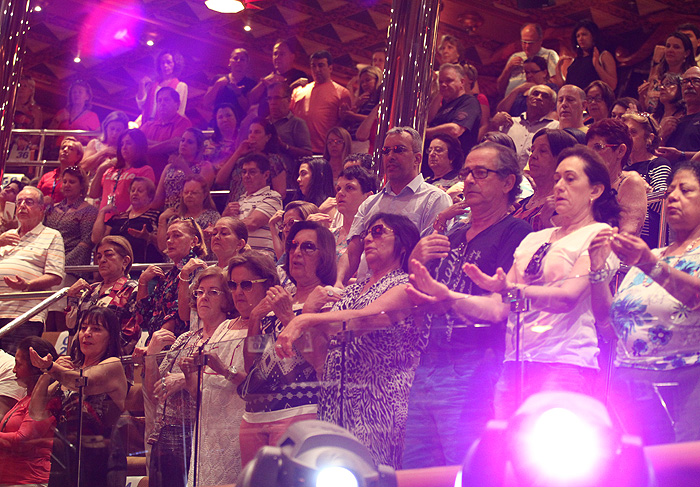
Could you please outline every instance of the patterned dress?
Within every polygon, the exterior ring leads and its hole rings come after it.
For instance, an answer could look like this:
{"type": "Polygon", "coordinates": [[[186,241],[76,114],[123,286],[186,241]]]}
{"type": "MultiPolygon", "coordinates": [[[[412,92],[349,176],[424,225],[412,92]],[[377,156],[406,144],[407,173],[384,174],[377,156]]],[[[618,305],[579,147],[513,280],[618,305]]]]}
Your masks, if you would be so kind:
{"type": "MultiPolygon", "coordinates": [[[[179,205],[187,175],[182,169],[170,165],[165,171],[163,175],[164,181],[165,203],[164,209],[172,208],[177,208],[179,205]]],[[[202,170],[202,163],[196,163],[189,168],[195,174],[200,174],[202,170]]]]}
{"type": "MultiPolygon", "coordinates": [[[[408,407],[408,397],[421,352],[427,344],[427,330],[408,318],[387,328],[364,333],[354,333],[344,342],[340,334],[331,339],[324,367],[324,374],[319,402],[319,419],[337,424],[348,429],[368,448],[376,462],[400,469],[408,407]]],[[[358,309],[364,308],[394,286],[408,283],[408,276],[403,270],[394,270],[363,292],[368,279],[347,287],[341,300],[334,305],[333,310],[358,309]]]]}

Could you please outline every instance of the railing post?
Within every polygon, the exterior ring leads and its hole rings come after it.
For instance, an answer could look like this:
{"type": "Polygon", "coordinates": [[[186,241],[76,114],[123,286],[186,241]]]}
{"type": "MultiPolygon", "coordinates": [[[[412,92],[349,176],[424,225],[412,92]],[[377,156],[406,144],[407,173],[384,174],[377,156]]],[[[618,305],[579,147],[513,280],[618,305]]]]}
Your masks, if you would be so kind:
{"type": "Polygon", "coordinates": [[[4,172],[5,162],[9,152],[14,118],[16,94],[20,80],[26,37],[28,29],[28,18],[29,0],[2,0],[0,13],[0,83],[0,127],[0,177],[4,172]]]}

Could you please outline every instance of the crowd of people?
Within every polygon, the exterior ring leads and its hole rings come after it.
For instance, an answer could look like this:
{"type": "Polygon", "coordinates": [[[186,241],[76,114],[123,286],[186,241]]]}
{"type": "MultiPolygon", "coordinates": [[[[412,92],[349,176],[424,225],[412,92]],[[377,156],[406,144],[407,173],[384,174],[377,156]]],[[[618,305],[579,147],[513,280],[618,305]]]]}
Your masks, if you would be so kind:
{"type": "MultiPolygon", "coordinates": [[[[209,139],[186,118],[188,87],[179,78],[185,60],[172,49],[157,56],[155,78],[144,77],[139,85],[137,122],[118,111],[105,117],[99,138],[62,137],[58,153],[59,167],[34,180],[11,180],[0,193],[0,293],[69,288],[66,309],[56,313],[70,332],[68,355],[59,357],[43,335],[46,310],[0,339],[0,361],[11,362],[22,391],[0,388],[2,411],[0,484],[75,485],[124,485],[126,462],[118,422],[133,382],[133,370],[119,360],[141,363],[149,480],[154,487],[230,484],[261,447],[275,444],[293,422],[316,418],[345,427],[365,445],[376,462],[401,469],[459,464],[491,418],[509,418],[524,398],[539,391],[562,390],[609,397],[616,423],[626,432],[641,435],[646,444],[700,440],[700,348],[694,340],[700,320],[700,73],[696,60],[700,29],[687,23],[671,34],[637,98],[616,98],[617,68],[594,23],[585,19],[572,30],[573,58],[542,47],[543,28],[529,23],[520,30],[522,49],[510,57],[496,83],[502,97],[493,111],[479,90],[477,69],[463,61],[459,38],[441,38],[424,138],[412,127],[391,127],[383,140],[373,140],[386,56],[379,51],[345,88],[333,80],[333,57],[325,50],[309,56],[310,76],[294,67],[294,47],[283,39],[273,46],[271,72],[257,81],[250,76],[246,49],[233,50],[227,72],[204,95],[203,106],[211,112],[214,135],[209,139]],[[95,275],[68,267],[96,264],[95,275]],[[513,312],[512,302],[529,302],[526,311],[513,312]],[[83,443],[80,473],[75,443],[83,443]],[[133,263],[150,264],[141,272],[132,272],[133,263]],[[213,190],[224,190],[225,199],[212,199],[213,190]]],[[[76,82],[50,127],[100,130],[88,82],[76,82]]],[[[19,92],[16,126],[41,127],[43,114],[33,101],[33,80],[24,77],[19,92]]],[[[40,301],[36,299],[0,300],[0,325],[5,325],[40,301]]]]}

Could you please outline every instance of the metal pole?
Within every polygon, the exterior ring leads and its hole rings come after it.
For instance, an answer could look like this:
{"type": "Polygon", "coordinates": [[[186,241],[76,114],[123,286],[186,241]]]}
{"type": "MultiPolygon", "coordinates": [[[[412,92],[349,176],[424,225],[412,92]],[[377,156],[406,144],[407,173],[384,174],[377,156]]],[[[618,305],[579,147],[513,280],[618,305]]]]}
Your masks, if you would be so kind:
{"type": "MultiPolygon", "coordinates": [[[[382,104],[379,115],[376,157],[380,161],[378,150],[382,145],[386,132],[393,126],[410,126],[424,136],[427,121],[428,101],[433,72],[432,67],[434,59],[439,17],[439,0],[393,0],[391,22],[388,33],[388,48],[382,95],[382,104]]],[[[384,174],[380,164],[380,175],[384,174]]]]}
{"type": "Polygon", "coordinates": [[[63,298],[67,293],[70,287],[64,287],[41,302],[7,324],[0,329],[0,338],[1,338],[8,334],[48,307],[55,302],[63,298]]]}
{"type": "Polygon", "coordinates": [[[5,161],[9,152],[15,107],[15,100],[22,68],[22,58],[24,54],[26,37],[28,29],[28,20],[29,0],[2,0],[0,11],[0,79],[0,122],[0,177],[4,172],[5,161]]]}

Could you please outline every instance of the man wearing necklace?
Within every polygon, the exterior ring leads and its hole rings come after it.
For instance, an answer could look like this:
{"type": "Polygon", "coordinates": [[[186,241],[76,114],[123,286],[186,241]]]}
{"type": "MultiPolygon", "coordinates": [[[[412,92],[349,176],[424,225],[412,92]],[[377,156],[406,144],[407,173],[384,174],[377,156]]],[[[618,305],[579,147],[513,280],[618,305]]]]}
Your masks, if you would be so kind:
{"type": "MultiPolygon", "coordinates": [[[[63,240],[59,231],[45,227],[42,223],[44,216],[44,196],[38,188],[27,186],[18,194],[16,199],[19,228],[15,230],[10,230],[0,235],[0,281],[0,293],[48,290],[59,284],[65,276],[64,265],[65,259],[63,240]]],[[[29,321],[0,340],[0,348],[12,354],[16,351],[17,344],[26,336],[34,335],[40,336],[43,331],[43,323],[48,311],[44,310],[29,321]]],[[[0,301],[0,327],[39,303],[41,299],[0,301]]]]}
{"type": "Polygon", "coordinates": [[[64,170],[69,167],[75,166],[82,160],[84,152],[83,146],[76,138],[68,136],[64,138],[61,144],[59,152],[59,159],[60,167],[53,170],[43,175],[40,180],[37,186],[48,199],[46,202],[47,206],[62,201],[64,196],[61,190],[62,186],[62,175],[64,170]]]}
{"type": "MultiPolygon", "coordinates": [[[[504,322],[466,321],[452,310],[442,314],[429,315],[430,338],[416,373],[410,397],[403,468],[418,468],[456,464],[462,461],[471,442],[479,437],[487,421],[493,416],[493,396],[503,354],[504,322]]],[[[500,267],[506,270],[511,267],[515,248],[532,229],[528,222],[507,215],[509,208],[518,194],[522,173],[513,151],[489,141],[475,147],[467,157],[461,175],[464,179],[464,201],[461,208],[471,207],[470,223],[454,225],[446,236],[435,234],[424,237],[417,245],[411,257],[427,265],[437,280],[455,291],[472,295],[488,294],[461,271],[465,263],[474,264],[490,276],[500,267]]]]}

